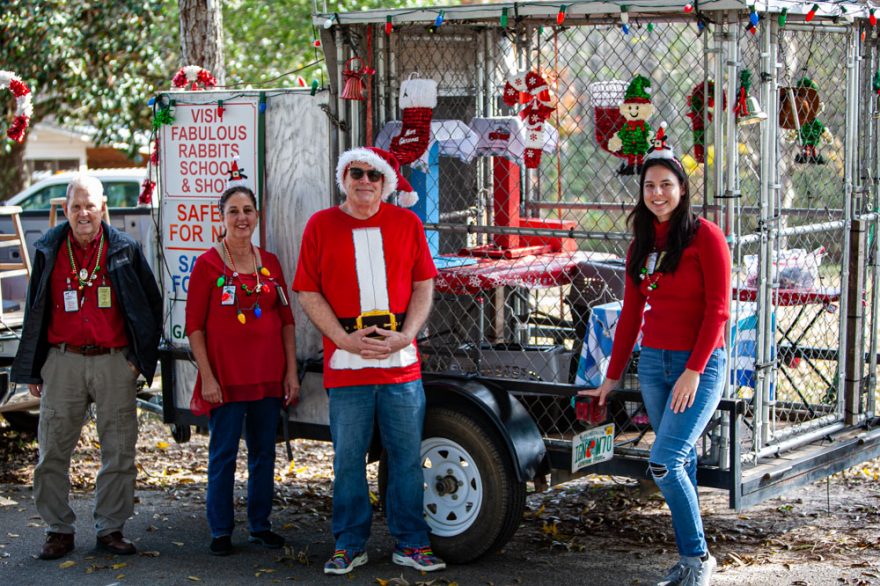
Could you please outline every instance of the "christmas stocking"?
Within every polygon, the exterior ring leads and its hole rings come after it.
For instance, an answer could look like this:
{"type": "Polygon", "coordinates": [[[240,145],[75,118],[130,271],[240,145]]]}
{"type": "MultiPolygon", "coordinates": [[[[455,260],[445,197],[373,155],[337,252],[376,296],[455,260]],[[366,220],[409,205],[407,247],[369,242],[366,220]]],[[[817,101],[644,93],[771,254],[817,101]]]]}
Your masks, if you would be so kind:
{"type": "Polygon", "coordinates": [[[521,102],[520,98],[522,93],[528,92],[528,88],[526,82],[527,72],[519,72],[510,77],[504,86],[502,98],[505,104],[512,107],[521,102]]]}
{"type": "Polygon", "coordinates": [[[426,150],[430,141],[430,129],[432,113],[437,103],[437,84],[434,80],[426,79],[416,79],[411,76],[409,80],[402,81],[401,86],[399,103],[402,113],[402,126],[400,134],[392,138],[389,150],[396,156],[401,165],[409,164],[418,159],[426,150]]]}
{"type": "Polygon", "coordinates": [[[526,168],[531,169],[537,168],[540,164],[544,141],[544,136],[543,123],[539,123],[534,125],[525,126],[524,147],[525,147],[523,156],[526,168]]]}

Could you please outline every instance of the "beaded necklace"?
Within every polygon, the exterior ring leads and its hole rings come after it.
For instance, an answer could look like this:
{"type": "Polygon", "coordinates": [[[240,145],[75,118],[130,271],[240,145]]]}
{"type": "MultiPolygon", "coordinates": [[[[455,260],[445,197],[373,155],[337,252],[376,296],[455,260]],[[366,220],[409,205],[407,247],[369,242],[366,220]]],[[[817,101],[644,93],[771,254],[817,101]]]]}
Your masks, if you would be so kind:
{"type": "MultiPolygon", "coordinates": [[[[248,297],[255,295],[255,299],[250,307],[242,308],[239,300],[239,296],[235,294],[236,314],[237,319],[242,325],[246,324],[246,318],[243,311],[254,311],[254,316],[258,319],[263,315],[259,303],[259,298],[262,293],[268,293],[269,289],[267,284],[261,283],[260,276],[270,277],[271,273],[265,267],[257,265],[257,256],[252,244],[251,248],[254,269],[253,274],[256,280],[255,288],[250,288],[243,282],[224,238],[221,242],[224,253],[224,260],[231,264],[233,271],[229,284],[234,286],[234,278],[239,280],[241,289],[248,297]]],[[[224,273],[218,278],[216,283],[218,288],[222,288],[226,283],[226,274],[227,262],[224,262],[224,273]]],[[[221,303],[229,300],[231,293],[224,291],[221,296],[221,303]]]]}
{"type": "Polygon", "coordinates": [[[78,290],[82,290],[86,286],[92,287],[95,280],[100,269],[100,260],[102,255],[104,244],[104,233],[102,229],[94,267],[90,274],[87,267],[90,261],[88,259],[82,268],[77,268],[72,248],[70,235],[68,233],[67,244],[67,249],[70,263],[72,268],[71,272],[78,282],[78,290]]]}
{"type": "Polygon", "coordinates": [[[640,269],[640,279],[646,281],[648,291],[652,291],[658,288],[660,279],[663,273],[658,271],[666,251],[661,251],[653,250],[648,256],[646,260],[646,265],[640,269]]]}

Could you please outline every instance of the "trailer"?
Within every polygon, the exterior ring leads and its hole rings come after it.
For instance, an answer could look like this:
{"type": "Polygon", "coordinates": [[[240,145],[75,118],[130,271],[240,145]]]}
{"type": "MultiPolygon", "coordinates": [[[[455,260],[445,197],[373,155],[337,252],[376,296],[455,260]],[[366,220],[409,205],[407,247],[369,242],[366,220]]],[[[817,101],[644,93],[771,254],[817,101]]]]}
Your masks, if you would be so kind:
{"type": "MultiPolygon", "coordinates": [[[[171,92],[157,96],[155,108],[173,112],[174,123],[160,128],[160,238],[167,319],[162,356],[164,416],[181,442],[200,421],[188,409],[196,370],[182,330],[186,278],[196,254],[208,247],[219,218],[211,215],[224,156],[213,169],[190,145],[221,143],[231,127],[241,127],[241,160],[256,179],[261,217],[260,243],[277,254],[291,280],[304,224],[313,212],[340,202],[332,176],[339,152],[366,143],[386,148],[413,126],[398,106],[403,82],[416,76],[437,81],[438,95],[423,151],[406,169],[438,268],[434,309],[419,339],[428,404],[422,448],[425,489],[424,511],[436,553],[453,563],[469,562],[504,545],[520,525],[528,483],[537,490],[591,473],[644,477],[653,434],[640,399],[635,352],[622,385],[604,413],[575,395],[602,382],[622,296],[627,214],[638,196],[637,158],[614,141],[623,126],[621,107],[629,93],[645,90],[651,138],[662,125],[688,170],[698,213],[718,224],[727,236],[734,264],[732,309],[727,348],[731,370],[720,406],[698,445],[700,485],[728,491],[730,506],[738,510],[880,455],[876,409],[878,273],[878,34],[867,6],[856,2],[716,1],[687,3],[647,0],[636,5],[614,2],[523,2],[339,13],[316,7],[313,23],[328,66],[329,85],[316,93],[298,89],[171,92]]],[[[321,381],[320,336],[295,306],[303,382],[302,401],[282,419],[291,438],[329,439],[327,400],[321,381]]],[[[377,443],[369,457],[380,462],[379,485],[384,490],[385,465],[377,443]]]]}

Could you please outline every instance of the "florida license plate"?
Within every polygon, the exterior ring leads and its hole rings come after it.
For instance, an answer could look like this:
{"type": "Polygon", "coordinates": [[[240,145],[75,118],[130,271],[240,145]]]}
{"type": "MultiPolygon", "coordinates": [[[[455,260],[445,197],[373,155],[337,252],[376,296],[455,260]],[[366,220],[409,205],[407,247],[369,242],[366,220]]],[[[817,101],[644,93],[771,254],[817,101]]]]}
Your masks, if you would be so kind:
{"type": "Polygon", "coordinates": [[[574,472],[597,463],[609,460],[613,457],[614,443],[614,424],[607,424],[583,432],[575,436],[572,441],[572,456],[571,471],[574,472]]]}

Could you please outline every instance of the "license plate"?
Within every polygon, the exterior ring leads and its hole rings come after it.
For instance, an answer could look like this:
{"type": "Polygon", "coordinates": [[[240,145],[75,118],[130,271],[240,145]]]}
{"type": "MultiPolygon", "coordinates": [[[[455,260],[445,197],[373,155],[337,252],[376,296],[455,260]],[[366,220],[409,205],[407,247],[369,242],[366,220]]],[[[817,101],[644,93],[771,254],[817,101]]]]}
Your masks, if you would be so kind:
{"type": "Polygon", "coordinates": [[[575,436],[572,441],[572,454],[571,471],[574,472],[597,463],[609,460],[613,457],[614,443],[614,424],[608,424],[585,431],[575,436]]]}

